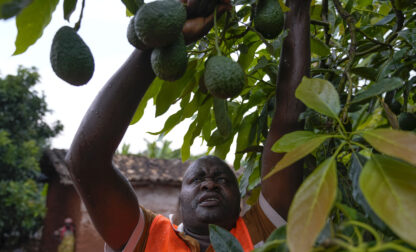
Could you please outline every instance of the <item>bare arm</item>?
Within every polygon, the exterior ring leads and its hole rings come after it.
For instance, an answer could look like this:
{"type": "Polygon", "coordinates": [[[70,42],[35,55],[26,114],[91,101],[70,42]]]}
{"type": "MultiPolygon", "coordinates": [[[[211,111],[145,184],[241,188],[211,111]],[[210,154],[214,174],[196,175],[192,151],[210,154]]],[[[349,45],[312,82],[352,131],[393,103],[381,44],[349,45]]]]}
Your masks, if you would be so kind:
{"type": "Polygon", "coordinates": [[[105,85],[97,96],[84,117],[67,155],[67,162],[74,184],[88,211],[97,230],[110,247],[117,249],[123,247],[138,221],[139,217],[139,205],[132,187],[125,179],[112,165],[112,157],[127,128],[132,117],[143,95],[154,78],[153,72],[150,66],[150,52],[135,50],[124,64],[105,85]]]}
{"type": "MultiPolygon", "coordinates": [[[[67,155],[66,159],[74,184],[86,207],[95,227],[108,245],[114,249],[121,249],[126,244],[140,217],[138,200],[132,188],[125,178],[112,165],[112,157],[123,136],[140,101],[149,86],[155,77],[150,64],[150,51],[135,50],[123,65],[105,85],[97,96],[84,117],[67,155]]],[[[197,17],[187,20],[184,26],[183,31],[186,41],[191,42],[198,39],[207,33],[212,26],[213,15],[206,17],[197,17]]],[[[218,6],[218,15],[230,8],[228,0],[223,0],[218,6]]],[[[210,0],[197,0],[201,1],[212,1],[210,0]]]]}
{"type": "MultiPolygon", "coordinates": [[[[276,110],[263,152],[262,167],[262,177],[269,173],[277,162],[282,158],[283,154],[274,153],[270,150],[272,145],[283,135],[292,131],[302,129],[302,125],[298,121],[299,114],[304,111],[304,106],[300,101],[295,98],[295,91],[303,76],[309,76],[310,56],[310,38],[309,29],[310,21],[309,12],[310,0],[288,0],[287,5],[291,9],[287,14],[285,22],[285,28],[288,29],[288,35],[284,40],[279,69],[276,92],[276,110]]],[[[287,219],[288,211],[294,195],[302,180],[302,163],[301,161],[277,173],[268,179],[262,182],[262,193],[266,199],[271,205],[283,218],[287,219]]]]}

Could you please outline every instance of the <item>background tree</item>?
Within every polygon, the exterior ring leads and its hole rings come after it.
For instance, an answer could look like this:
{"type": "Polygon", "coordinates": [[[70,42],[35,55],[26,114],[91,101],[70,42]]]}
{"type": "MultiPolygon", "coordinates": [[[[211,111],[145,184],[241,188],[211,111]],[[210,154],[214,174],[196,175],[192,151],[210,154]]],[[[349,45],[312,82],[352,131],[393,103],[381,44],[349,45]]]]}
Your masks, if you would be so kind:
{"type": "MultiPolygon", "coordinates": [[[[299,116],[284,112],[291,109],[278,104],[277,113],[282,113],[282,121],[295,116],[304,127],[281,137],[272,147],[272,151],[286,153],[269,176],[303,159],[305,180],[295,197],[289,213],[287,227],[276,231],[260,251],[272,249],[279,251],[308,251],[312,250],[351,251],[413,251],[416,244],[416,186],[416,138],[415,133],[416,89],[415,85],[416,47],[416,6],[414,1],[398,0],[313,0],[310,5],[308,25],[310,29],[309,43],[297,49],[311,51],[311,58],[300,57],[297,62],[302,64],[310,60],[310,78],[301,78],[295,93],[291,92],[288,101],[298,99],[307,107],[299,116]]],[[[187,48],[189,58],[187,71],[181,79],[171,82],[155,79],[142,100],[133,119],[132,125],[141,119],[148,100],[152,99],[156,109],[156,116],[171,112],[162,129],[154,134],[168,134],[172,128],[188,117],[191,121],[181,149],[182,160],[187,160],[195,138],[201,137],[209,147],[209,152],[223,158],[231,151],[234,156],[234,167],[238,170],[243,159],[245,164],[239,187],[243,195],[249,190],[258,191],[260,185],[261,155],[275,106],[288,90],[295,87],[282,81],[291,74],[299,74],[295,65],[288,65],[283,59],[282,49],[293,56],[299,52],[290,47],[303,35],[287,17],[305,21],[296,13],[306,1],[290,0],[278,2],[286,15],[286,28],[276,39],[267,39],[255,28],[254,19],[255,9],[261,0],[234,0],[233,4],[235,8],[221,18],[207,36],[187,48]],[[202,80],[207,59],[219,53],[232,58],[239,63],[247,76],[243,91],[236,97],[220,101],[204,91],[202,80]]],[[[40,36],[42,30],[48,23],[58,1],[46,6],[35,0],[31,3],[24,1],[10,0],[2,5],[2,18],[16,16],[18,31],[15,53],[22,53],[40,36]],[[28,16],[46,12],[43,18],[27,24],[28,16]]],[[[78,1],[64,0],[64,17],[68,20],[78,1]]],[[[123,0],[130,14],[137,12],[137,0],[123,0]]],[[[213,227],[212,233],[218,237],[228,237],[213,227]]]]}
{"type": "Polygon", "coordinates": [[[1,246],[10,246],[18,244],[36,232],[41,227],[45,209],[45,196],[47,187],[42,183],[36,182],[40,174],[39,160],[42,150],[48,146],[48,140],[59,133],[62,129],[62,125],[58,121],[52,126],[47,125],[42,119],[48,111],[44,96],[37,93],[33,88],[39,80],[39,76],[35,68],[27,69],[19,66],[16,75],[9,75],[0,79],[0,242],[1,246]]]}

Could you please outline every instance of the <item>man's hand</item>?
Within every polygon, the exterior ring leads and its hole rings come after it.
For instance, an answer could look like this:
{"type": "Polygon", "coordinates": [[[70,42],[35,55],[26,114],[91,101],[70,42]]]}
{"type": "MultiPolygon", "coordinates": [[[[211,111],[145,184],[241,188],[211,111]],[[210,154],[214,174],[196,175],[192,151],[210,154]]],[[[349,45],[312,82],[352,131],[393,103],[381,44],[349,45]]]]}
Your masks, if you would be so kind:
{"type": "Polygon", "coordinates": [[[184,25],[183,30],[184,37],[187,44],[194,42],[198,40],[207,34],[213,25],[214,15],[214,11],[216,7],[217,19],[225,12],[231,9],[232,7],[229,0],[180,0],[186,5],[188,18],[184,25]]]}

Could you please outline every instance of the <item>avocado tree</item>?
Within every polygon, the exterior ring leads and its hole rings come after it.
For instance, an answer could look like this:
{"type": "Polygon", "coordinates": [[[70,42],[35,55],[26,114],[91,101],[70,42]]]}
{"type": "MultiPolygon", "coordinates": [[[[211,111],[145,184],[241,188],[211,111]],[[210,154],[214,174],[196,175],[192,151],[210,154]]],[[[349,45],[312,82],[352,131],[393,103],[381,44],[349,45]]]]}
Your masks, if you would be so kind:
{"type": "MultiPolygon", "coordinates": [[[[282,129],[285,134],[272,146],[272,151],[285,153],[268,177],[299,161],[303,162],[305,178],[293,201],[285,227],[275,231],[260,251],[346,251],[413,251],[416,247],[416,103],[416,20],[416,4],[410,0],[318,0],[235,0],[231,10],[214,22],[214,28],[202,39],[185,47],[188,56],[185,74],[175,80],[164,80],[163,74],[154,80],[137,109],[132,125],[140,120],[149,100],[153,100],[157,116],[171,113],[162,128],[152,134],[167,134],[184,119],[190,119],[190,125],[183,139],[181,154],[182,160],[188,160],[194,139],[200,138],[207,144],[208,151],[222,158],[231,153],[234,157],[234,169],[245,169],[239,179],[241,193],[245,195],[250,192],[249,203],[257,197],[260,185],[261,155],[273,114],[278,113],[281,122],[290,122],[294,128],[282,129]],[[209,61],[219,55],[237,63],[245,75],[241,90],[225,97],[210,88],[209,61]]],[[[18,34],[16,41],[16,54],[24,52],[41,35],[41,31],[49,22],[58,0],[49,1],[48,6],[39,1],[2,0],[1,18],[16,16],[18,34]],[[29,24],[27,20],[33,12],[46,14],[40,16],[29,24]]],[[[239,251],[235,241],[216,227],[212,227],[213,243],[228,245],[239,251]]],[[[134,0],[123,0],[129,17],[136,13],[143,4],[134,0]]],[[[68,19],[77,4],[76,0],[64,0],[64,17],[68,19]]],[[[77,30],[80,25],[81,18],[75,25],[77,30]]]]}
{"type": "Polygon", "coordinates": [[[32,89],[39,80],[39,75],[35,68],[27,69],[19,66],[16,75],[10,75],[0,78],[0,249],[18,244],[34,234],[43,225],[43,218],[46,210],[45,201],[46,185],[38,181],[40,174],[39,160],[43,149],[48,146],[48,140],[59,133],[62,129],[62,125],[58,121],[55,125],[50,126],[44,122],[43,117],[49,112],[44,97],[32,89]]]}

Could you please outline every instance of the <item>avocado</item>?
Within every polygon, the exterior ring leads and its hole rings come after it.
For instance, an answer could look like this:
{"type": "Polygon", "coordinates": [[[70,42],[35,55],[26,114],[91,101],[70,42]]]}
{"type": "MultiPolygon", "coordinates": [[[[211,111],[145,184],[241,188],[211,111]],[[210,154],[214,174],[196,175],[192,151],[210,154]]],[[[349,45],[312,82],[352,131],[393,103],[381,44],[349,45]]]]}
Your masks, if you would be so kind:
{"type": "Polygon", "coordinates": [[[186,50],[183,34],[181,32],[176,40],[172,44],[165,47],[153,49],[151,56],[151,64],[152,68],[156,75],[161,79],[169,81],[174,81],[182,77],[182,75],[186,72],[188,60],[186,50]]]}
{"type": "Polygon", "coordinates": [[[245,76],[244,72],[238,63],[235,62],[230,58],[223,56],[214,56],[209,58],[206,64],[204,75],[204,81],[207,89],[213,96],[224,99],[236,96],[242,91],[245,81],[245,76]]]}
{"type": "Polygon", "coordinates": [[[62,26],[56,33],[53,39],[50,55],[50,60],[53,70],[58,77],[73,85],[78,86],[86,84],[91,78],[94,72],[94,61],[93,56],[89,48],[73,28],[66,26],[62,26]]]}
{"type": "Polygon", "coordinates": [[[399,115],[401,111],[402,107],[401,103],[394,99],[393,99],[391,103],[389,104],[388,104],[391,110],[394,114],[399,115]]]}
{"type": "Polygon", "coordinates": [[[139,49],[144,50],[151,49],[148,47],[138,38],[134,28],[134,18],[131,18],[131,19],[128,26],[127,32],[127,36],[128,42],[136,48],[139,49]]]}
{"type": "Polygon", "coordinates": [[[135,16],[135,21],[134,28],[139,39],[147,46],[151,48],[160,47],[164,47],[174,42],[182,31],[183,26],[186,20],[186,10],[183,4],[175,0],[158,0],[144,5],[138,10],[135,16]]]}
{"type": "Polygon", "coordinates": [[[255,9],[254,18],[254,25],[256,30],[262,34],[264,38],[269,39],[274,39],[280,34],[283,29],[284,21],[284,15],[279,3],[277,0],[259,0],[255,9]]]}
{"type": "Polygon", "coordinates": [[[398,116],[398,120],[400,129],[405,130],[412,130],[416,129],[416,113],[403,112],[398,116]]]}

